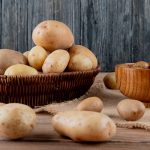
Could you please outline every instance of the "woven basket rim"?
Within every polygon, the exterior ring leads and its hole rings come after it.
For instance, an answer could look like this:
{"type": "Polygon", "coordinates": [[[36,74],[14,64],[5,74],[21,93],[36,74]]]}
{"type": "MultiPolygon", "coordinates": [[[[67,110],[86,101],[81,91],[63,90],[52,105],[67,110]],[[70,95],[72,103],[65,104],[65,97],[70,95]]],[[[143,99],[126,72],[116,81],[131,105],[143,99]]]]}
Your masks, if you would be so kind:
{"type": "Polygon", "coordinates": [[[100,67],[96,67],[98,68],[88,71],[68,72],[53,74],[42,74],[31,76],[10,76],[0,75],[0,101],[6,103],[10,103],[14,102],[21,103],[31,106],[31,107],[38,106],[46,105],[53,102],[60,102],[79,97],[85,93],[90,87],[94,81],[94,80],[96,76],[100,71],[100,67]]]}
{"type": "Polygon", "coordinates": [[[27,78],[42,77],[40,78],[45,77],[52,77],[61,76],[59,75],[64,76],[76,75],[83,74],[88,73],[86,74],[96,73],[100,72],[101,69],[99,65],[96,69],[94,69],[87,71],[74,71],[70,72],[56,73],[41,74],[35,75],[9,75],[11,76],[4,75],[0,75],[1,80],[2,79],[6,79],[7,77],[7,79],[18,78],[23,78],[21,79],[27,78]]]}

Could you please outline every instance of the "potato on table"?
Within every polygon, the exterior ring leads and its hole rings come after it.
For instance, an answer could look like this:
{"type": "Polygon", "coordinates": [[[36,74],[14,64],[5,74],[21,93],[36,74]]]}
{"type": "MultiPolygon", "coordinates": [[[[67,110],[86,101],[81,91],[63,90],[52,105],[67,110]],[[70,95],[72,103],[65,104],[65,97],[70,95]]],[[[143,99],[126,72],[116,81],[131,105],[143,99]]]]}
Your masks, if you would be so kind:
{"type": "Polygon", "coordinates": [[[31,133],[31,132],[35,125],[36,121],[36,115],[32,108],[26,105],[15,103],[9,103],[11,104],[6,104],[0,107],[0,136],[5,137],[3,138],[16,139],[21,138],[31,133]]]}
{"type": "Polygon", "coordinates": [[[109,89],[117,90],[115,89],[117,89],[117,85],[115,72],[111,72],[113,73],[109,73],[104,77],[103,82],[104,80],[104,85],[109,89]]]}
{"type": "Polygon", "coordinates": [[[84,141],[98,142],[99,141],[107,141],[109,140],[115,135],[116,131],[116,126],[114,122],[107,116],[101,113],[96,112],[84,111],[65,111],[67,112],[62,112],[55,115],[52,119],[52,124],[55,130],[60,134],[68,137],[75,141],[81,142],[84,141]]]}
{"type": "Polygon", "coordinates": [[[103,103],[101,99],[97,97],[91,97],[87,98],[81,101],[77,106],[77,110],[82,111],[90,111],[101,112],[103,108],[103,103]]]}
{"type": "Polygon", "coordinates": [[[128,121],[135,121],[139,119],[144,115],[145,109],[145,105],[141,102],[137,100],[129,99],[123,99],[125,100],[120,101],[117,106],[118,113],[119,113],[122,118],[128,121]]]}

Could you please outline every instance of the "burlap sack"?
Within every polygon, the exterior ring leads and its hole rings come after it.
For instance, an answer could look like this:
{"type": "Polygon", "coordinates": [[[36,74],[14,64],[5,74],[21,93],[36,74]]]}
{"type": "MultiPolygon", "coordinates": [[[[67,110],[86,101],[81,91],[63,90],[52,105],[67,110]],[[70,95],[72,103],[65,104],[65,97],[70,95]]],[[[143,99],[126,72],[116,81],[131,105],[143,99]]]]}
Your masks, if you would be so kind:
{"type": "Polygon", "coordinates": [[[60,103],[55,103],[35,109],[35,110],[37,113],[45,111],[48,112],[53,115],[59,112],[64,111],[71,110],[75,109],[79,102],[83,100],[85,98],[92,96],[96,96],[102,99],[102,100],[104,104],[104,108],[102,112],[112,118],[118,127],[129,128],[139,128],[143,129],[150,130],[150,109],[146,107],[146,111],[144,115],[140,120],[136,121],[126,121],[121,118],[118,113],[116,109],[116,107],[119,101],[126,98],[126,97],[121,94],[120,91],[116,90],[110,90],[105,87],[103,83],[103,77],[107,74],[105,73],[101,73],[99,74],[98,74],[93,85],[91,87],[86,94],[77,99],[72,100],[60,103]]]}

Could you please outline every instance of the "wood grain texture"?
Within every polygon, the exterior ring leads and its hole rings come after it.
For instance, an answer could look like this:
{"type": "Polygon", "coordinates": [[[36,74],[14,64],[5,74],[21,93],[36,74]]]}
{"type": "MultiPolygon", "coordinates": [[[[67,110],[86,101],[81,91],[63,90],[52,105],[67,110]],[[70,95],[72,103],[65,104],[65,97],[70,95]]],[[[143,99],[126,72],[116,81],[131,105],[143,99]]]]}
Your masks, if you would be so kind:
{"type": "Polygon", "coordinates": [[[27,0],[3,0],[1,1],[2,7],[1,11],[2,15],[1,20],[2,18],[2,23],[1,30],[2,28],[1,41],[1,47],[3,48],[7,48],[14,49],[20,51],[24,51],[28,49],[27,40],[27,19],[27,0]]]}
{"type": "Polygon", "coordinates": [[[0,0],[0,48],[9,48],[18,50],[23,52],[29,49],[34,45],[32,41],[32,31],[35,26],[40,22],[47,19],[55,19],[63,22],[67,24],[72,30],[75,36],[75,40],[77,44],[81,44],[86,46],[90,48],[97,56],[102,67],[102,71],[110,71],[114,70],[114,66],[119,63],[132,62],[140,60],[150,61],[149,49],[150,45],[149,39],[150,37],[150,0],[83,0],[18,0],[0,0]]]}
{"type": "Polygon", "coordinates": [[[1,149],[9,150],[11,149],[20,150],[25,150],[30,149],[34,150],[41,149],[48,150],[52,149],[57,150],[59,149],[64,150],[99,150],[109,150],[107,149],[116,150],[127,150],[132,149],[141,150],[148,150],[150,145],[150,141],[149,136],[150,138],[150,132],[144,131],[146,130],[135,129],[131,129],[117,128],[117,132],[116,136],[111,139],[111,140],[107,142],[93,143],[78,143],[74,142],[68,138],[62,137],[56,133],[52,127],[51,122],[51,116],[45,114],[39,114],[38,117],[37,121],[37,125],[33,131],[32,134],[23,139],[16,141],[8,141],[1,138],[0,143],[1,149]]]}
{"type": "Polygon", "coordinates": [[[150,101],[150,69],[146,69],[134,67],[130,64],[130,68],[129,65],[128,65],[122,64],[124,65],[117,65],[116,70],[116,74],[117,86],[120,91],[126,96],[130,98],[139,100],[145,103],[149,103],[150,101]]]}

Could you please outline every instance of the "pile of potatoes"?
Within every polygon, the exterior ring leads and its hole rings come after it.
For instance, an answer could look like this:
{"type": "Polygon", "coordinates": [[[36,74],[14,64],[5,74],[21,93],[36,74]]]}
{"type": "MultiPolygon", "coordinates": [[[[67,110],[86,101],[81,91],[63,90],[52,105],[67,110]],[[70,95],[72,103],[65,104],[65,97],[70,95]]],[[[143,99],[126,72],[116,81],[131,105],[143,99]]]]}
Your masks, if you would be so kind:
{"type": "MultiPolygon", "coordinates": [[[[90,142],[98,142],[107,141],[111,139],[116,133],[116,126],[114,122],[107,116],[101,112],[103,108],[103,102],[97,97],[91,97],[86,99],[85,99],[77,105],[77,106],[74,110],[61,112],[58,113],[52,117],[52,127],[61,135],[66,136],[70,138],[74,141],[81,142],[89,141],[90,142]]],[[[13,103],[8,104],[0,103],[0,137],[6,138],[9,139],[17,139],[22,138],[30,134],[36,125],[36,115],[34,110],[28,106],[23,104],[13,103]]]]}
{"type": "MultiPolygon", "coordinates": [[[[98,142],[109,141],[116,133],[116,126],[114,122],[111,118],[106,115],[102,113],[103,107],[103,103],[101,99],[97,97],[90,97],[83,100],[72,110],[68,111],[60,112],[56,114],[52,117],[52,126],[55,130],[57,132],[61,135],[68,137],[74,141],[79,142],[98,142]]],[[[0,136],[9,139],[17,139],[22,138],[30,134],[36,125],[36,115],[34,110],[28,106],[23,104],[14,103],[6,104],[0,103],[0,136]]],[[[135,100],[128,99],[124,99],[118,103],[117,108],[118,112],[122,118],[128,121],[135,121],[139,119],[143,116],[145,111],[145,107],[143,103],[139,101],[135,100]]]]}
{"type": "Polygon", "coordinates": [[[86,71],[94,69],[98,66],[98,62],[96,56],[87,48],[83,46],[74,44],[74,38],[73,34],[67,25],[64,24],[64,23],[53,20],[47,20],[38,24],[33,31],[32,36],[33,42],[34,42],[36,46],[22,54],[13,50],[5,49],[1,49],[0,52],[0,74],[3,75],[36,75],[39,73],[61,73],[65,71],[86,71]]]}
{"type": "MultiPolygon", "coordinates": [[[[77,106],[75,110],[69,111],[61,112],[55,115],[52,119],[52,124],[55,130],[60,134],[64,136],[66,136],[70,138],[74,141],[82,142],[83,141],[97,141],[95,142],[102,141],[107,141],[111,139],[116,133],[116,126],[112,119],[110,118],[106,115],[102,113],[103,107],[103,103],[101,99],[97,97],[90,97],[81,101],[77,106]]],[[[145,107],[143,103],[139,101],[130,99],[125,99],[121,101],[120,101],[117,106],[117,110],[119,114],[124,120],[131,121],[135,121],[143,117],[145,111],[145,107]]]]}

